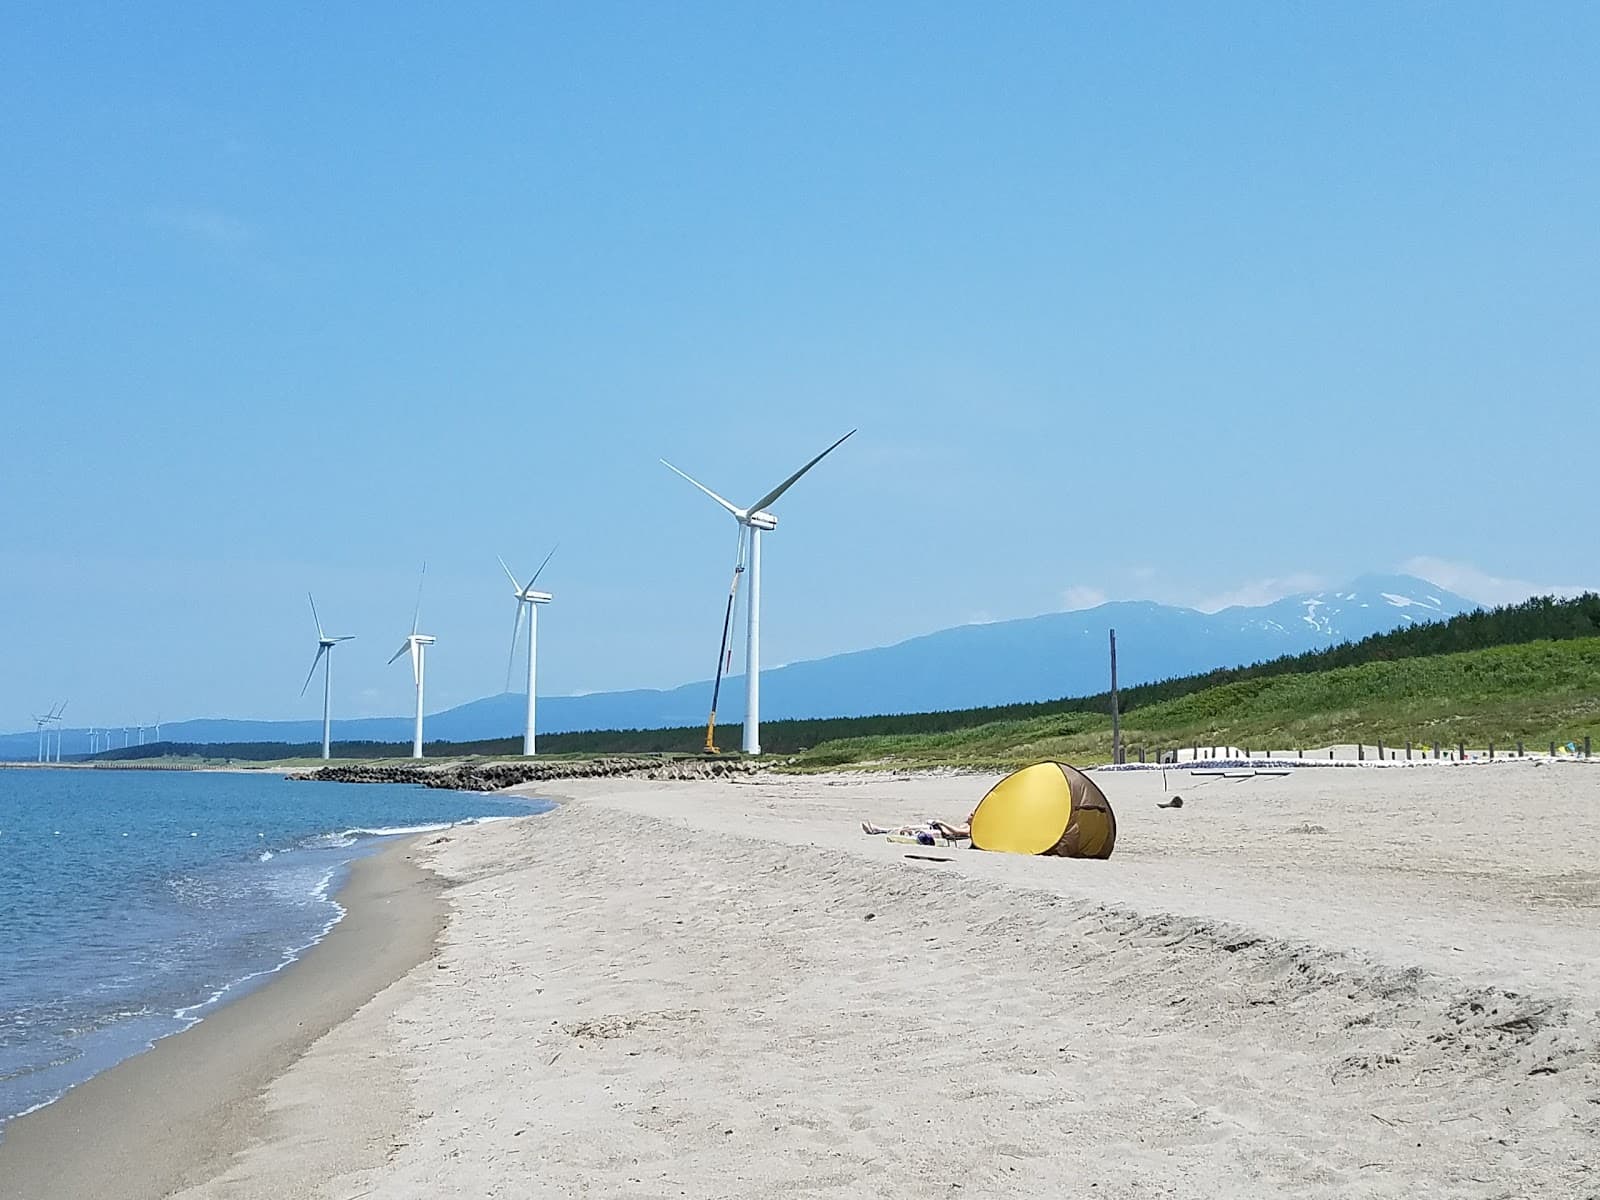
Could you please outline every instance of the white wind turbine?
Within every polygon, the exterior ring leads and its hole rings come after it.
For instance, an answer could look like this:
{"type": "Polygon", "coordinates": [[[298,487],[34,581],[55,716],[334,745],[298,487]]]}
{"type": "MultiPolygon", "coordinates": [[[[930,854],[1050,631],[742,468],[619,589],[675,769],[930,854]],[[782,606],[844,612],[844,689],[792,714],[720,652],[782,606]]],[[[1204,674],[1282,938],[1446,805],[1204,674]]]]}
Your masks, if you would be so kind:
{"type": "Polygon", "coordinates": [[[776,529],[777,518],[766,510],[814,466],[856,432],[851,430],[776,487],[746,508],[738,507],[662,458],[662,463],[711,498],[735,518],[741,528],[741,538],[748,537],[749,590],[745,671],[746,697],[742,744],[743,753],[754,755],[761,754],[759,735],[759,678],[760,542],[761,532],[776,529]]]}
{"type": "Polygon", "coordinates": [[[64,720],[63,714],[68,702],[64,700],[45,717],[45,722],[56,725],[54,732],[55,743],[54,756],[52,760],[50,741],[51,731],[47,725],[45,731],[45,762],[61,762],[61,724],[64,720]]]}
{"type": "MultiPolygon", "coordinates": [[[[328,636],[322,628],[312,595],[308,592],[308,598],[318,634],[318,650],[301,692],[303,698],[319,663],[326,657],[324,668],[324,687],[322,757],[325,761],[330,758],[331,742],[331,672],[332,650],[339,643],[352,639],[354,635],[328,636]]],[[[156,727],[159,740],[159,721],[156,727]]]]}
{"type": "MultiPolygon", "coordinates": [[[[389,661],[390,665],[409,651],[413,668],[416,693],[415,722],[412,758],[419,759],[423,758],[423,715],[424,693],[425,647],[435,643],[435,637],[418,633],[423,580],[419,580],[419,588],[412,630],[394,656],[389,661]]],[[[425,563],[422,574],[425,579],[425,563]]]]}
{"type": "Polygon", "coordinates": [[[554,597],[550,592],[534,590],[534,585],[555,552],[553,547],[525,586],[520,583],[503,558],[499,559],[501,566],[512,583],[516,600],[516,610],[508,665],[506,691],[510,692],[511,678],[524,607],[528,616],[527,703],[523,755],[532,757],[535,753],[535,708],[537,645],[537,606],[550,603],[554,597]]]}

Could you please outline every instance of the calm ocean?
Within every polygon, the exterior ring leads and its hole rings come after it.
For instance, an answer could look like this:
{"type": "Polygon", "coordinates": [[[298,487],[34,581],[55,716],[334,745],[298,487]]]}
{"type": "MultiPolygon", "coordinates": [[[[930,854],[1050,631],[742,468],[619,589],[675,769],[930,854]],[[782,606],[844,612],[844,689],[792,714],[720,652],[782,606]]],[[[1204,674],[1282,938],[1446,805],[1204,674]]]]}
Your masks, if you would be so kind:
{"type": "Polygon", "coordinates": [[[294,782],[268,775],[157,771],[0,769],[0,1122],[48,1102],[73,1085],[189,1024],[277,969],[322,937],[343,912],[332,899],[351,860],[376,848],[386,836],[457,822],[525,814],[549,807],[476,794],[402,786],[294,782]]]}

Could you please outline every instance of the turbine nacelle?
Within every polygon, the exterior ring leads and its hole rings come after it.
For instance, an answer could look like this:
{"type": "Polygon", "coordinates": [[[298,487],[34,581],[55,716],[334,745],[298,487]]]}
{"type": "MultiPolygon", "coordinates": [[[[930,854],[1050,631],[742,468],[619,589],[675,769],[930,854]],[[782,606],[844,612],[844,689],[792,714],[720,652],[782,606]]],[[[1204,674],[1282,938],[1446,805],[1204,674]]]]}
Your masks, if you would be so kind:
{"type": "Polygon", "coordinates": [[[777,517],[770,513],[763,511],[759,511],[752,513],[746,513],[739,518],[741,523],[749,527],[764,531],[772,531],[777,527],[778,521],[777,517]]]}

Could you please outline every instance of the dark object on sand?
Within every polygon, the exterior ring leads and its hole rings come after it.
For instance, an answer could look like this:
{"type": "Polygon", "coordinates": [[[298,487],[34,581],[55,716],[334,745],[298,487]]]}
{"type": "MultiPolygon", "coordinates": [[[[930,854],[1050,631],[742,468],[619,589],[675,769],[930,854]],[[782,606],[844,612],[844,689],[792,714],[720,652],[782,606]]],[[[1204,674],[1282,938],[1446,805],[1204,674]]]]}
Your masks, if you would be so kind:
{"type": "Polygon", "coordinates": [[[922,861],[942,863],[946,863],[954,861],[947,857],[908,853],[903,857],[922,861]]]}
{"type": "Polygon", "coordinates": [[[1181,796],[1174,795],[1168,802],[1158,803],[1158,808],[1169,809],[1177,809],[1182,807],[1184,802],[1181,796]]]}

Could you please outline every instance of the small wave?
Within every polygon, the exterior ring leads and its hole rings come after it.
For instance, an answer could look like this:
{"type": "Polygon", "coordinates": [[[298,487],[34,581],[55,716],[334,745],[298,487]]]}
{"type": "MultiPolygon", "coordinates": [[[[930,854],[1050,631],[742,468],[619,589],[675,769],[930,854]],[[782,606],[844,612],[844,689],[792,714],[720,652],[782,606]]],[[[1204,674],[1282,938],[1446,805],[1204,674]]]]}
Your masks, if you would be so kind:
{"type": "Polygon", "coordinates": [[[337,836],[345,838],[398,836],[439,831],[449,829],[452,825],[470,823],[462,820],[462,822],[444,822],[407,826],[381,827],[357,827],[344,830],[337,836]]]}
{"type": "Polygon", "coordinates": [[[177,1009],[172,1014],[174,1019],[185,1023],[183,1028],[188,1028],[200,1021],[207,1010],[217,1006],[230,993],[255,981],[275,974],[298,960],[307,952],[323,941],[347,914],[346,908],[331,897],[332,884],[338,874],[338,868],[330,868],[323,876],[313,891],[317,899],[329,903],[334,911],[318,932],[302,945],[287,948],[279,961],[270,967],[244,975],[214,990],[206,999],[177,1009]]]}

